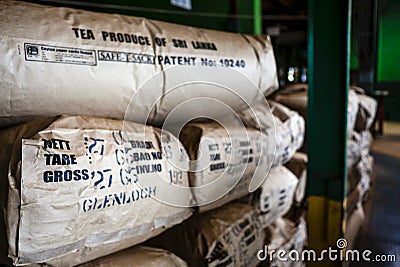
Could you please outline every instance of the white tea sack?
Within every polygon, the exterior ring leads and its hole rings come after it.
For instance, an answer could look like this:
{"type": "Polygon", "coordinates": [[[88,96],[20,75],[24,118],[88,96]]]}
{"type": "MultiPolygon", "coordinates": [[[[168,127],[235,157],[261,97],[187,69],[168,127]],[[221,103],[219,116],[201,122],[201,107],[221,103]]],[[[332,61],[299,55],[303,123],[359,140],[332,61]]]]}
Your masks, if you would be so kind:
{"type": "MultiPolygon", "coordinates": [[[[181,166],[187,163],[183,160],[187,155],[177,138],[156,128],[129,122],[86,117],[72,117],[64,116],[34,121],[2,131],[0,139],[1,170],[0,175],[2,216],[5,220],[6,239],[9,255],[15,264],[45,263],[57,266],[68,266],[80,264],[139,243],[188,218],[192,213],[188,206],[192,205],[192,197],[189,190],[177,190],[177,185],[188,187],[187,173],[178,166],[171,164],[170,160],[174,158],[182,159],[181,166]],[[174,178],[170,174],[180,174],[174,178]]],[[[1,250],[2,255],[7,253],[1,250]]]]}
{"type": "Polygon", "coordinates": [[[223,125],[213,122],[208,123],[189,123],[182,130],[180,134],[180,139],[187,150],[191,160],[191,170],[189,174],[190,182],[195,200],[201,211],[209,210],[223,205],[233,200],[249,194],[249,186],[252,179],[260,180],[260,184],[267,176],[272,163],[274,149],[273,142],[269,142],[267,136],[260,131],[252,128],[241,127],[235,124],[223,125]]]}
{"type": "MultiPolygon", "coordinates": [[[[0,83],[0,127],[28,120],[33,118],[60,115],[79,115],[118,119],[126,119],[143,123],[148,122],[160,124],[172,109],[187,100],[205,97],[220,101],[237,111],[245,108],[259,96],[271,94],[278,86],[276,65],[271,41],[268,36],[256,36],[203,29],[130,16],[99,13],[60,7],[51,7],[15,1],[0,1],[0,72],[2,76],[0,83]]],[[[193,105],[187,106],[184,115],[195,115],[202,111],[222,116],[220,105],[215,102],[200,101],[193,105]],[[208,109],[203,109],[206,102],[208,109]]],[[[174,118],[178,121],[183,118],[174,118]]]]}

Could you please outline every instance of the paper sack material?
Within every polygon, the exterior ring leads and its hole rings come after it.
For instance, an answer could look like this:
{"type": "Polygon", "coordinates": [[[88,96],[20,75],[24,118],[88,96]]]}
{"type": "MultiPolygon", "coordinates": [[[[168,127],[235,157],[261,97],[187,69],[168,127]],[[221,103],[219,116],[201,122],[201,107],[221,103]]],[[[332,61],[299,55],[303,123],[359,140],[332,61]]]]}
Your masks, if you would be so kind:
{"type": "Polygon", "coordinates": [[[305,136],[305,122],[303,117],[298,112],[294,111],[275,101],[268,100],[268,105],[262,101],[258,102],[253,106],[239,113],[240,118],[246,126],[252,127],[260,130],[270,138],[273,138],[275,147],[274,160],[272,167],[281,166],[287,162],[303,144],[305,136]]]}
{"type": "Polygon", "coordinates": [[[145,246],[136,246],[98,259],[88,263],[78,266],[81,267],[134,267],[138,266],[151,267],[186,267],[187,265],[184,261],[172,253],[168,251],[162,249],[149,247],[145,246]]]}
{"type": "Polygon", "coordinates": [[[273,142],[270,142],[267,136],[260,131],[253,128],[240,127],[234,124],[224,125],[225,126],[212,122],[210,123],[191,123],[186,125],[180,134],[180,139],[187,150],[193,163],[194,169],[189,174],[190,182],[192,187],[196,187],[193,192],[194,197],[199,205],[201,212],[213,209],[221,206],[231,201],[249,194],[249,185],[253,176],[257,176],[259,180],[266,178],[273,159],[273,142]],[[211,186],[203,187],[211,183],[211,186]]]}
{"type": "MultiPolygon", "coordinates": [[[[272,98],[273,100],[278,102],[298,112],[307,120],[308,116],[308,111],[307,113],[308,105],[308,84],[294,84],[288,86],[282,90],[278,91],[272,98]]],[[[347,127],[349,134],[355,127],[357,118],[357,114],[359,109],[359,98],[354,88],[350,87],[348,94],[347,121],[347,127]]]]}
{"type": "Polygon", "coordinates": [[[286,261],[281,261],[277,256],[276,251],[283,250],[289,253],[292,251],[297,251],[300,256],[302,252],[307,244],[307,225],[304,216],[303,216],[296,219],[296,221],[292,221],[286,218],[279,218],[272,224],[266,229],[266,245],[268,245],[268,255],[264,255],[267,259],[260,264],[259,267],[271,267],[305,267],[305,262],[301,261],[301,256],[298,261],[292,261],[289,259],[286,261]],[[272,262],[267,260],[272,258],[272,262]],[[271,251],[275,251],[275,253],[271,253],[271,251]]]}
{"type": "MultiPolygon", "coordinates": [[[[293,110],[298,112],[305,120],[307,123],[308,115],[308,85],[304,84],[296,84],[285,87],[287,88],[276,92],[272,97],[273,100],[284,105],[289,108],[293,110]]],[[[357,117],[359,117],[359,110],[363,104],[360,103],[358,95],[355,90],[351,89],[348,92],[347,120],[347,132],[348,138],[352,138],[353,131],[356,127],[356,121],[358,121],[357,117]]],[[[308,142],[306,133],[304,139],[304,144],[300,150],[303,152],[307,152],[307,146],[308,142]]]]}
{"type": "Polygon", "coordinates": [[[208,266],[212,267],[221,266],[234,267],[238,266],[247,267],[257,266],[259,262],[257,258],[257,252],[263,247],[264,237],[264,231],[261,224],[257,210],[248,205],[236,203],[230,203],[219,208],[205,213],[195,215],[183,223],[150,240],[149,245],[163,248],[171,251],[186,261],[189,266],[199,267],[208,266]]]}
{"type": "Polygon", "coordinates": [[[261,215],[261,219],[264,227],[269,225],[278,218],[286,214],[290,209],[293,203],[295,196],[296,189],[299,181],[297,177],[290,171],[286,167],[283,166],[272,169],[267,180],[263,184],[261,188],[261,193],[259,197],[258,206],[261,215]]]}
{"type": "Polygon", "coordinates": [[[294,155],[285,166],[294,174],[295,174],[298,179],[298,183],[295,194],[294,200],[299,204],[301,204],[304,199],[306,191],[307,176],[307,172],[308,156],[307,154],[299,152],[296,152],[294,155]]]}
{"type": "MultiPolygon", "coordinates": [[[[26,121],[33,118],[60,115],[76,115],[123,119],[128,108],[127,119],[143,123],[148,116],[148,122],[161,124],[170,110],[182,102],[199,97],[208,97],[225,103],[236,111],[246,108],[250,104],[260,95],[269,95],[278,88],[277,71],[271,42],[268,36],[255,36],[210,30],[150,20],[138,17],[99,13],[60,7],[51,7],[14,1],[0,1],[0,70],[2,77],[0,84],[0,127],[26,121]]],[[[196,115],[202,110],[210,115],[222,113],[218,102],[208,102],[206,111],[202,104],[190,105],[182,115],[196,115]]]]}
{"type": "Polygon", "coordinates": [[[378,104],[377,100],[376,100],[372,97],[365,94],[365,91],[361,88],[354,86],[349,86],[357,93],[356,95],[356,99],[357,97],[359,103],[359,107],[358,111],[356,115],[355,128],[356,131],[361,132],[365,131],[370,129],[374,121],[376,115],[378,104]]]}
{"type": "Polygon", "coordinates": [[[288,213],[293,204],[296,194],[299,181],[295,175],[284,166],[271,169],[271,170],[267,178],[262,185],[260,189],[253,194],[242,198],[237,201],[240,203],[249,204],[258,210],[261,222],[264,228],[267,227],[276,220],[288,213]]]}
{"type": "MultiPolygon", "coordinates": [[[[188,156],[177,139],[167,132],[162,133],[159,129],[134,123],[86,117],[71,117],[65,116],[37,120],[0,132],[1,200],[2,224],[8,238],[2,241],[2,248],[8,247],[8,254],[16,264],[45,263],[57,266],[68,266],[86,262],[95,258],[132,246],[158,234],[167,228],[179,223],[191,215],[190,208],[180,208],[165,204],[155,199],[169,198],[173,204],[175,199],[189,206],[192,200],[190,191],[177,193],[169,183],[188,186],[187,173],[171,164],[168,159],[177,159],[179,164],[185,165],[185,161],[179,161],[188,156]],[[179,172],[178,179],[173,179],[168,175],[179,172]]],[[[2,259],[7,252],[1,251],[2,259]]]]}

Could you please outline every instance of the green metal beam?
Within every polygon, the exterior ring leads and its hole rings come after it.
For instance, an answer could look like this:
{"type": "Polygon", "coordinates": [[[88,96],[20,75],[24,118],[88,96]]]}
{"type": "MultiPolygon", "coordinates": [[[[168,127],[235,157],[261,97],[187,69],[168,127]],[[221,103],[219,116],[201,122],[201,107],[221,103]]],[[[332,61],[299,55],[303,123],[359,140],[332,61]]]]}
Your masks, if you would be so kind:
{"type": "Polygon", "coordinates": [[[254,34],[262,34],[262,5],[261,0],[253,0],[253,8],[254,20],[253,18],[254,26],[254,34]]]}
{"type": "Polygon", "coordinates": [[[346,175],[347,177],[346,164],[347,118],[347,102],[349,79],[349,73],[351,0],[344,0],[340,1],[334,0],[308,0],[308,65],[309,69],[308,114],[308,153],[309,157],[308,170],[307,193],[309,204],[309,214],[310,224],[309,231],[311,247],[318,249],[332,243],[341,235],[343,218],[343,202],[345,197],[346,175]],[[313,227],[318,228],[320,233],[313,232],[313,227]],[[317,210],[311,210],[313,206],[317,210]]]}
{"type": "MultiPolygon", "coordinates": [[[[347,100],[349,80],[350,28],[350,5],[349,0],[344,1],[330,0],[321,1],[317,0],[309,0],[309,42],[308,46],[309,74],[308,132],[309,144],[309,177],[308,196],[313,195],[328,197],[329,191],[326,184],[330,180],[336,180],[345,181],[346,173],[346,149],[347,131],[346,127],[347,115],[347,100]]],[[[342,201],[344,190],[330,196],[333,200],[342,201]]]]}
{"type": "Polygon", "coordinates": [[[381,10],[380,5],[380,1],[378,0],[373,0],[373,14],[372,45],[372,51],[371,51],[373,75],[372,87],[373,91],[378,90],[377,86],[378,72],[378,46],[379,38],[380,18],[381,10]]]}

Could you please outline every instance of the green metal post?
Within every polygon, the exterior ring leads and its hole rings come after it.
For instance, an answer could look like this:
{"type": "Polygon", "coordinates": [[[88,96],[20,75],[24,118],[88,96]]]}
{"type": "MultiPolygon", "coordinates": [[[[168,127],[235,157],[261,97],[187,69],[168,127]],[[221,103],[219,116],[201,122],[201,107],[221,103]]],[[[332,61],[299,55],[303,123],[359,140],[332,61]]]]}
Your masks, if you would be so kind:
{"type": "Polygon", "coordinates": [[[379,32],[380,20],[380,4],[379,0],[373,0],[373,21],[372,42],[372,53],[371,57],[372,57],[371,61],[372,61],[373,76],[372,87],[374,93],[377,89],[377,82],[378,74],[377,76],[378,68],[378,59],[377,61],[378,53],[379,32]]]}
{"type": "Polygon", "coordinates": [[[346,178],[347,102],[349,79],[349,73],[351,0],[327,0],[323,1],[317,0],[308,0],[308,64],[309,70],[308,137],[309,143],[308,150],[309,156],[307,194],[309,207],[308,215],[309,221],[309,235],[310,247],[318,250],[323,249],[330,245],[335,245],[336,240],[342,235],[346,178]]]}
{"type": "Polygon", "coordinates": [[[253,18],[254,24],[254,34],[262,34],[262,5],[261,0],[253,0],[253,8],[254,20],[253,18]]]}

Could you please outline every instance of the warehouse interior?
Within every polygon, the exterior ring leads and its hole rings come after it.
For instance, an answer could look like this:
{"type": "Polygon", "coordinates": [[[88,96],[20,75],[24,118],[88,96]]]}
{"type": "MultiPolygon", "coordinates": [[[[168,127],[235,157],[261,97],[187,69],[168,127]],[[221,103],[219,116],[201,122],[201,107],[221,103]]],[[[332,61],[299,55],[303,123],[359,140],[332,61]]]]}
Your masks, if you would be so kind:
{"type": "Polygon", "coordinates": [[[87,1],[65,0],[0,0],[0,96],[0,200],[1,204],[0,239],[0,264],[7,266],[267,266],[280,267],[321,266],[400,266],[400,197],[398,193],[400,168],[400,73],[396,64],[400,61],[399,0],[250,0],[135,0],[99,0],[87,1]]]}

